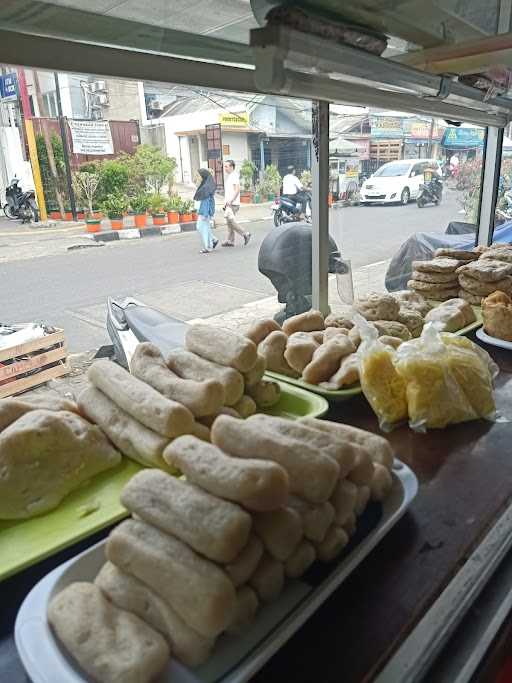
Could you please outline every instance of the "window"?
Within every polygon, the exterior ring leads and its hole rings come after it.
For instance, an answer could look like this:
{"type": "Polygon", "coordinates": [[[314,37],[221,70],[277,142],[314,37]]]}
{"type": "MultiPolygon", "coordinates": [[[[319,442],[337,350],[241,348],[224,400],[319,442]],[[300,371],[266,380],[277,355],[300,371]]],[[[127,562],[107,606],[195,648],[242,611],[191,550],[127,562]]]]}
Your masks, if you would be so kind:
{"type": "Polygon", "coordinates": [[[452,126],[444,121],[397,112],[372,112],[362,107],[360,117],[370,120],[365,160],[360,159],[356,175],[357,185],[353,192],[347,192],[344,183],[338,182],[339,195],[334,194],[334,204],[330,211],[329,231],[346,264],[337,275],[331,272],[329,283],[329,304],[333,310],[343,310],[352,299],[374,291],[383,292],[407,288],[407,282],[412,278],[412,261],[427,259],[438,246],[474,246],[479,210],[485,129],[470,125],[452,126]],[[425,184],[429,185],[430,179],[425,180],[425,171],[432,168],[437,169],[436,177],[442,178],[442,194],[439,201],[434,202],[432,196],[424,203],[421,199],[425,184]],[[375,171],[368,177],[362,169],[369,166],[375,171]],[[382,126],[382,121],[387,121],[387,127],[382,126]]]}
{"type": "MultiPolygon", "coordinates": [[[[64,329],[71,352],[84,352],[110,343],[104,322],[107,298],[132,296],[182,321],[201,320],[238,330],[255,318],[273,316],[289,303],[287,279],[309,271],[309,282],[301,296],[311,294],[311,231],[308,226],[309,248],[296,253],[280,279],[269,267],[261,273],[258,260],[264,239],[275,234],[273,203],[280,190],[282,178],[291,164],[304,185],[310,186],[311,102],[269,95],[254,102],[254,94],[158,84],[160,114],[145,123],[144,83],[135,89],[132,82],[109,79],[109,100],[117,112],[126,111],[126,119],[96,121],[92,118],[84,123],[81,140],[73,142],[70,126],[67,138],[73,175],[82,169],[98,174],[103,179],[92,199],[93,208],[102,213],[101,231],[125,237],[125,233],[112,228],[135,229],[135,221],[151,226],[163,223],[165,234],[142,240],[115,239],[107,250],[66,251],[66,247],[85,241],[81,231],[58,233],[58,239],[14,250],[1,266],[12,282],[28,281],[26,287],[36,292],[36,281],[48,270],[47,259],[52,258],[51,289],[56,295],[45,299],[20,297],[18,288],[6,299],[3,311],[6,320],[41,321],[64,329]],[[201,167],[218,170],[215,218],[212,233],[215,242],[203,243],[192,214],[197,175],[201,167]],[[234,160],[236,181],[241,193],[234,197],[235,213],[232,233],[226,224],[223,208],[225,201],[223,184],[225,159],[234,160]],[[138,193],[145,193],[152,204],[147,215],[126,215],[130,206],[138,211],[138,193]],[[218,124],[220,113],[247,111],[247,122],[218,124]],[[181,218],[167,216],[177,200],[169,201],[169,192],[190,205],[181,209],[181,218]],[[139,133],[146,155],[135,161],[139,133]],[[210,146],[206,126],[214,126],[215,138],[210,146]],[[21,254],[41,256],[32,262],[18,260],[21,254]],[[137,123],[132,120],[135,106],[141,107],[137,123]],[[227,241],[234,241],[234,249],[220,246],[227,241]],[[212,254],[200,254],[207,245],[212,254]],[[93,272],[94,288],[89,288],[93,272]]],[[[58,221],[60,199],[65,212],[69,207],[65,166],[54,92],[44,92],[43,97],[51,119],[47,123],[57,168],[57,179],[52,175],[39,117],[33,119],[47,208],[58,221]]],[[[76,196],[79,211],[87,210],[87,197],[76,196]]],[[[50,76],[41,72],[39,83],[44,84],[50,76]]],[[[25,169],[20,143],[19,167],[25,169]]]]}

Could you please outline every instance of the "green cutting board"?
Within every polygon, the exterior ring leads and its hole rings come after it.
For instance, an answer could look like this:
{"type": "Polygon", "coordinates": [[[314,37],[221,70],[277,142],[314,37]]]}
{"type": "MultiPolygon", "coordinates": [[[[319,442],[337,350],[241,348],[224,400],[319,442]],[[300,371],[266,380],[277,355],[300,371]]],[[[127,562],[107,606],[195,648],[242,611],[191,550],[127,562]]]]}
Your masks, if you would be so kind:
{"type": "Polygon", "coordinates": [[[4,579],[108,526],[126,516],[127,512],[119,501],[119,493],[130,478],[143,467],[138,464],[123,457],[123,462],[117,467],[99,475],[69,495],[56,509],[43,515],[26,520],[0,521],[0,580],[4,579]]]}
{"type": "MultiPolygon", "coordinates": [[[[119,501],[120,493],[124,486],[134,474],[141,470],[142,466],[124,457],[121,465],[98,476],[72,493],[54,510],[41,516],[26,520],[0,521],[0,581],[26,568],[124,518],[128,514],[119,501]]],[[[305,416],[319,417],[328,411],[328,403],[323,398],[299,388],[280,382],[281,396],[278,404],[266,412],[270,414],[293,419],[305,416]]]]}

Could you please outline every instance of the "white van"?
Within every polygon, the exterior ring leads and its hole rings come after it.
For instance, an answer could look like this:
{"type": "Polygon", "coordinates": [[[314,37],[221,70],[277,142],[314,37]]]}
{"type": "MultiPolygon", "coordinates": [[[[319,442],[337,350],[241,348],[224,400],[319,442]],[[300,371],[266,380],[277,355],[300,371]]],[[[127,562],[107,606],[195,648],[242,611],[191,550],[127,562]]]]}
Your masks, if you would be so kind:
{"type": "Polygon", "coordinates": [[[420,186],[423,182],[423,173],[426,168],[438,168],[441,176],[442,169],[439,161],[432,159],[413,160],[400,160],[389,162],[380,167],[372,176],[362,184],[360,196],[360,203],[364,204],[379,203],[398,203],[405,205],[412,199],[416,199],[420,186]]]}

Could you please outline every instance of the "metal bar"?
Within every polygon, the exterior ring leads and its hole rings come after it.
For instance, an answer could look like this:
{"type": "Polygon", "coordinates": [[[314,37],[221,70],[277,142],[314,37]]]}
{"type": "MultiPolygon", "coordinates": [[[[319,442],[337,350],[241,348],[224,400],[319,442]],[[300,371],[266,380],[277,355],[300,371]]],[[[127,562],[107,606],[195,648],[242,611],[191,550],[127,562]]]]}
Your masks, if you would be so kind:
{"type": "Polygon", "coordinates": [[[500,0],[499,5],[498,27],[497,32],[499,34],[506,33],[511,30],[512,16],[512,0],[500,0]]]}
{"type": "Polygon", "coordinates": [[[64,162],[66,174],[67,187],[71,211],[74,222],[77,220],[77,213],[74,189],[73,189],[71,169],[69,157],[68,141],[67,134],[66,123],[63,115],[59,79],[58,73],[54,71],[54,77],[55,83],[57,108],[63,151],[64,162]]]}
{"type": "Polygon", "coordinates": [[[498,189],[498,185],[501,165],[501,155],[503,140],[503,129],[489,127],[487,131],[484,151],[483,172],[481,186],[477,239],[477,244],[486,246],[492,243],[494,228],[494,220],[498,189]]]}
{"type": "Polygon", "coordinates": [[[328,204],[329,182],[329,103],[324,101],[313,102],[312,113],[312,147],[312,163],[311,167],[312,177],[312,306],[326,315],[328,311],[328,272],[329,250],[329,217],[328,204]]]}
{"type": "MultiPolygon", "coordinates": [[[[390,98],[396,95],[406,95],[416,100],[418,109],[423,98],[436,97],[440,90],[442,80],[440,76],[430,74],[389,60],[350,46],[335,43],[311,34],[307,34],[282,26],[268,26],[263,29],[251,30],[251,44],[255,50],[255,59],[258,70],[266,51],[272,50],[281,52],[283,68],[294,74],[301,73],[336,84],[338,88],[354,86],[372,87],[388,91],[390,98]]],[[[482,111],[501,114],[508,116],[512,114],[512,99],[499,96],[485,100],[485,93],[463,84],[451,80],[445,101],[468,109],[477,108],[482,111]]],[[[309,96],[321,98],[313,93],[309,96]]],[[[339,95],[334,99],[342,99],[339,95]]]]}
{"type": "Polygon", "coordinates": [[[147,80],[186,85],[194,84],[205,87],[257,93],[262,92],[254,85],[254,70],[194,60],[176,58],[154,52],[150,53],[129,49],[102,46],[52,38],[28,35],[2,29],[0,31],[0,62],[10,64],[19,64],[21,60],[27,66],[61,72],[83,73],[85,67],[89,73],[142,81],[147,80]]]}
{"type": "Polygon", "coordinates": [[[372,106],[427,115],[486,126],[490,125],[502,127],[508,123],[508,117],[502,114],[496,115],[483,111],[450,104],[433,99],[424,99],[409,95],[399,94],[360,85],[345,83],[327,78],[318,77],[282,69],[282,62],[277,64],[276,71],[272,70],[271,62],[269,61],[265,70],[257,70],[255,76],[256,85],[260,90],[277,94],[306,98],[314,98],[348,104],[372,106]]]}
{"type": "Polygon", "coordinates": [[[426,674],[436,658],[490,579],[505,556],[512,546],[512,505],[510,505],[474,551],[460,570],[448,585],[423,618],[416,626],[378,676],[374,679],[374,683],[419,683],[426,674]]]}
{"type": "Polygon", "coordinates": [[[21,33],[96,44],[154,52],[158,52],[203,60],[252,65],[252,52],[247,45],[201,35],[193,31],[193,26],[190,32],[179,31],[120,18],[34,0],[3,0],[0,4],[0,26],[4,29],[21,33]]]}
{"type": "Polygon", "coordinates": [[[428,672],[428,680],[438,683],[469,683],[510,613],[512,609],[512,557],[509,553],[503,560],[496,572],[473,605],[453,637],[448,643],[439,658],[428,672]]]}

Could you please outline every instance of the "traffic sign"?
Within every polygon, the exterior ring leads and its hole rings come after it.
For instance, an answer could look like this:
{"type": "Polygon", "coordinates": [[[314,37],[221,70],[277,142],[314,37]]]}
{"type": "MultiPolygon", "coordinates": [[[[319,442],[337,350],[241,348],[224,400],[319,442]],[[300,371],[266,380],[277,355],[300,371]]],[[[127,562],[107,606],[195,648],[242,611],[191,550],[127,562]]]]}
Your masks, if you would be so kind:
{"type": "Polygon", "coordinates": [[[16,100],[18,96],[18,86],[17,75],[14,73],[8,73],[10,74],[0,75],[0,99],[5,100],[16,100]]]}

